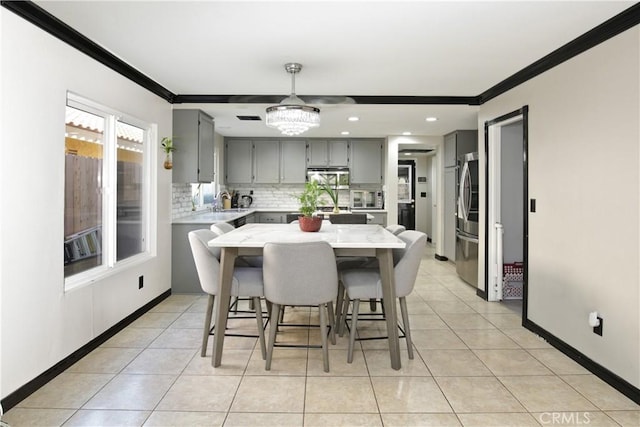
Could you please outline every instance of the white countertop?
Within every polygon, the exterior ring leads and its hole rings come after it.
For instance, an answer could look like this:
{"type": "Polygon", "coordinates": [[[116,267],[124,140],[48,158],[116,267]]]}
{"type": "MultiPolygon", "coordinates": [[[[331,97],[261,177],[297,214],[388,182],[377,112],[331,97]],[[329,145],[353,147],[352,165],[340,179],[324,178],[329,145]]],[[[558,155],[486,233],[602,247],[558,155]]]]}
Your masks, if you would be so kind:
{"type": "Polygon", "coordinates": [[[256,212],[258,210],[249,208],[250,209],[234,209],[214,212],[209,210],[196,213],[184,217],[173,219],[172,224],[209,224],[232,221],[242,217],[256,212]]]}
{"type": "MultiPolygon", "coordinates": [[[[299,209],[294,207],[292,208],[244,208],[227,210],[214,212],[209,210],[197,212],[190,215],[171,220],[173,224],[209,224],[233,221],[244,216],[254,213],[263,212],[295,213],[299,209]]],[[[373,216],[369,213],[386,213],[386,210],[357,210],[340,212],[345,214],[352,213],[367,213],[368,220],[372,220],[373,216]]],[[[321,212],[327,215],[331,212],[321,212]]]]}
{"type": "Polygon", "coordinates": [[[208,246],[217,247],[259,248],[270,242],[298,242],[323,240],[329,242],[333,248],[405,248],[405,243],[380,225],[360,224],[332,224],[325,219],[319,232],[305,232],[301,231],[298,224],[247,224],[230,232],[224,234],[210,241],[208,246]]]}

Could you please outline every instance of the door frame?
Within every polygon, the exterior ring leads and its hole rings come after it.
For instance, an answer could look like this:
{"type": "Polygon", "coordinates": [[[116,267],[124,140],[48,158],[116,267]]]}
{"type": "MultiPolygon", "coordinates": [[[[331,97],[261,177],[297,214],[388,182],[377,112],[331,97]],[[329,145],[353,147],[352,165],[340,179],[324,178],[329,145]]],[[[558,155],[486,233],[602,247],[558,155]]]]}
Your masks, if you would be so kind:
{"type": "Polygon", "coordinates": [[[403,165],[409,165],[411,173],[411,197],[413,208],[413,229],[416,229],[416,212],[415,208],[416,178],[416,159],[399,159],[397,163],[398,166],[403,165]]]}
{"type": "Polygon", "coordinates": [[[499,192],[495,192],[500,180],[500,173],[499,164],[501,128],[518,121],[522,121],[523,131],[523,238],[523,262],[524,270],[522,320],[527,318],[528,272],[528,204],[529,199],[528,192],[528,105],[519,109],[485,122],[484,126],[485,152],[486,165],[485,170],[485,182],[486,186],[485,203],[486,208],[485,223],[484,298],[490,301],[496,301],[498,296],[495,288],[496,282],[495,277],[492,273],[495,268],[497,255],[496,251],[494,227],[489,225],[495,223],[496,211],[500,206],[499,192]]]}

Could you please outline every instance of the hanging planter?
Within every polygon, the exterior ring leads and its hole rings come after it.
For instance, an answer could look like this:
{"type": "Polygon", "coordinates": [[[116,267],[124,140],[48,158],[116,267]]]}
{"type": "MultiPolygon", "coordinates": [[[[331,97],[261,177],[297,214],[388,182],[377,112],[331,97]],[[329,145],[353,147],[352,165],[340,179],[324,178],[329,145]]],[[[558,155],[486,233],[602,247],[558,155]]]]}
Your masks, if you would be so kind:
{"type": "Polygon", "coordinates": [[[168,170],[172,169],[173,166],[172,153],[175,149],[171,138],[167,137],[163,137],[161,141],[161,147],[165,153],[164,168],[168,170]]]}
{"type": "Polygon", "coordinates": [[[172,159],[172,154],[171,152],[167,152],[165,156],[164,165],[163,163],[164,168],[168,170],[172,169],[173,164],[172,159]]]}

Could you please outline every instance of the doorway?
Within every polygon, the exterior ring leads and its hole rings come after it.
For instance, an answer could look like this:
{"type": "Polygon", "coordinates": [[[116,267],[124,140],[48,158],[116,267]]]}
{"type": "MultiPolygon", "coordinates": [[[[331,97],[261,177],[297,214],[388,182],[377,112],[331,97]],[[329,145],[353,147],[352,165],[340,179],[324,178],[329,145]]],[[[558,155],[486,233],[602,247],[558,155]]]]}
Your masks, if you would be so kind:
{"type": "Polygon", "coordinates": [[[415,160],[398,160],[398,219],[397,223],[406,227],[407,230],[415,230],[415,160]]]}
{"type": "Polygon", "coordinates": [[[490,301],[501,301],[526,318],[528,251],[528,209],[527,148],[528,106],[485,123],[486,183],[487,192],[486,197],[487,213],[485,227],[486,232],[485,247],[485,296],[490,301]]]}

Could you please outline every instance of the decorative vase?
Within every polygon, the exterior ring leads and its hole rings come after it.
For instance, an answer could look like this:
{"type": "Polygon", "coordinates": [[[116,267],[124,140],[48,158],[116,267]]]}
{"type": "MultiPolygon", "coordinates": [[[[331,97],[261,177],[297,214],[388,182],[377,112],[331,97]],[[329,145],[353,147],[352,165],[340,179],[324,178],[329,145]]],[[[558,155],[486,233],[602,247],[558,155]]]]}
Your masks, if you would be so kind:
{"type": "Polygon", "coordinates": [[[340,210],[338,206],[336,205],[334,205],[333,210],[333,212],[331,213],[338,214],[340,213],[340,210]]]}
{"type": "Polygon", "coordinates": [[[172,169],[173,164],[172,161],[172,154],[171,152],[167,152],[165,157],[164,164],[164,168],[168,170],[172,169]]]}
{"type": "Polygon", "coordinates": [[[318,216],[314,217],[299,216],[299,226],[302,231],[307,232],[316,232],[320,230],[322,223],[323,218],[318,216]]]}

